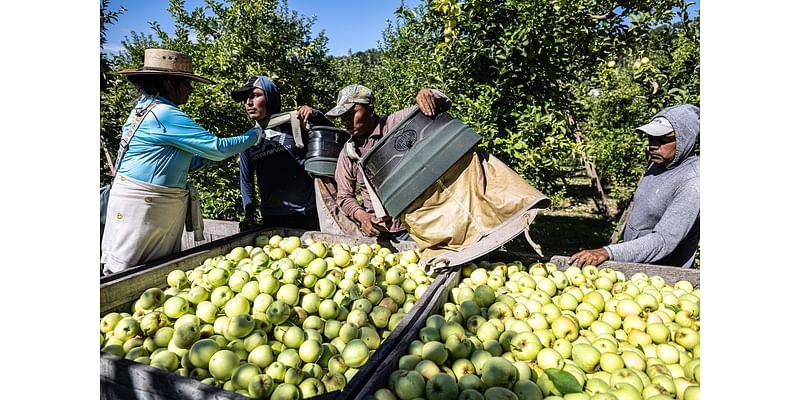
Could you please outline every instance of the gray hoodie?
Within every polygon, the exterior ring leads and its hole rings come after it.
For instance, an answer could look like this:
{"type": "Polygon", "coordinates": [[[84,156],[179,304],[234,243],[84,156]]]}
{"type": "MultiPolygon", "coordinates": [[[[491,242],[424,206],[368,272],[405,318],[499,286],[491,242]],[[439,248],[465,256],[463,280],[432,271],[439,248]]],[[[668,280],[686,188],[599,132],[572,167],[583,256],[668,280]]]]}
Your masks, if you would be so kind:
{"type": "Polygon", "coordinates": [[[695,143],[700,134],[699,108],[693,105],[685,104],[662,109],[655,117],[665,117],[676,131],[676,156],[666,167],[651,163],[633,197],[634,205],[624,232],[622,243],[605,246],[611,260],[626,262],[639,262],[684,267],[692,267],[700,236],[700,167],[699,159],[695,154],[695,143]]]}

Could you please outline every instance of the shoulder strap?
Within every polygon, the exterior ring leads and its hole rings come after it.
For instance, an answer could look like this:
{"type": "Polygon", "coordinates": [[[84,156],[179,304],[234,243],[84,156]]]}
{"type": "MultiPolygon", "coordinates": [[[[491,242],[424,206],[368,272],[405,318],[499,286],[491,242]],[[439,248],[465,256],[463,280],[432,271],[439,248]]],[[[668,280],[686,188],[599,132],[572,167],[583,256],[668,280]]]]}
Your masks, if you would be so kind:
{"type": "Polygon", "coordinates": [[[309,129],[308,122],[301,123],[297,116],[297,111],[292,111],[290,112],[285,112],[273,115],[268,122],[267,128],[271,128],[288,123],[290,124],[292,135],[294,139],[296,148],[305,148],[304,134],[306,136],[309,129]]]}
{"type": "Polygon", "coordinates": [[[142,123],[145,116],[157,105],[162,103],[153,100],[145,109],[136,109],[135,119],[124,136],[121,138],[120,145],[115,166],[112,167],[112,183],[118,170],[122,160],[127,150],[130,141],[142,123]]]}

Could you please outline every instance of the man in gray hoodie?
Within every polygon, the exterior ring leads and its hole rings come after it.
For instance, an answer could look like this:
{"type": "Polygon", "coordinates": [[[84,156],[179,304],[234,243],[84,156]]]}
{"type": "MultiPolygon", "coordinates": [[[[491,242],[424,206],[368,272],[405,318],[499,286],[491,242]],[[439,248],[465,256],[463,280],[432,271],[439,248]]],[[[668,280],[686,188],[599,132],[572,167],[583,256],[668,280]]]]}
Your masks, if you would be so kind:
{"type": "Polygon", "coordinates": [[[581,251],[571,256],[569,262],[581,267],[588,264],[598,265],[607,260],[656,264],[689,268],[693,266],[700,235],[700,186],[699,159],[695,154],[695,145],[700,133],[700,109],[692,104],[684,104],[663,109],[647,124],[635,130],[648,134],[650,164],[633,197],[633,206],[627,225],[624,230],[622,243],[608,245],[601,248],[581,251]]]}

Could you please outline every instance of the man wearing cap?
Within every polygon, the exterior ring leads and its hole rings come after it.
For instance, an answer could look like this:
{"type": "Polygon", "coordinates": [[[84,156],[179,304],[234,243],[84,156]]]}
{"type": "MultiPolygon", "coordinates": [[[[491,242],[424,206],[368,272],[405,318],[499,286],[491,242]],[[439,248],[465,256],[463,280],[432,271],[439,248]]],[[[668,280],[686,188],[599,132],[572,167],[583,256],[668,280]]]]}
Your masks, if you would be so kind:
{"type": "Polygon", "coordinates": [[[251,130],[237,137],[220,138],[200,126],[178,107],[185,104],[193,91],[192,82],[209,83],[214,82],[193,73],[191,56],[167,49],[145,49],[143,68],[120,71],[141,93],[122,130],[121,155],[108,199],[107,216],[101,242],[101,264],[106,275],[180,251],[183,228],[195,232],[195,240],[202,240],[202,218],[196,193],[187,182],[188,172],[222,160],[262,141],[262,133],[251,130]]]}
{"type": "MultiPolygon", "coordinates": [[[[337,205],[345,216],[358,223],[362,232],[368,236],[407,241],[410,237],[400,220],[389,216],[378,218],[362,172],[358,166],[358,160],[386,134],[414,110],[411,106],[381,118],[375,111],[375,97],[370,89],[362,85],[354,84],[341,89],[337,97],[337,105],[324,115],[340,118],[343,126],[352,136],[338,158],[335,175],[337,187],[337,205]],[[356,197],[356,184],[360,187],[360,195],[364,204],[359,203],[356,197]]],[[[416,103],[422,113],[430,117],[449,110],[452,101],[438,89],[420,89],[416,97],[416,103]]]]}
{"type": "MultiPolygon", "coordinates": [[[[257,182],[259,200],[258,207],[263,221],[260,225],[308,230],[319,230],[319,226],[313,180],[305,170],[304,165],[307,148],[301,143],[296,143],[296,139],[292,132],[291,121],[285,118],[278,122],[269,122],[281,109],[280,91],[276,84],[265,76],[253,76],[248,79],[244,87],[232,91],[231,95],[234,100],[242,103],[247,114],[255,123],[255,129],[263,131],[265,138],[259,145],[248,148],[240,153],[240,187],[245,215],[244,220],[240,222],[240,232],[255,227],[256,196],[255,187],[257,182]]],[[[297,113],[297,117],[311,126],[320,125],[330,126],[334,125],[320,112],[308,106],[302,106],[297,113]]]]}
{"type": "Polygon", "coordinates": [[[693,266],[700,235],[700,188],[699,159],[695,154],[695,144],[700,134],[700,109],[690,103],[662,109],[648,124],[635,129],[648,135],[650,164],[634,195],[631,213],[623,234],[623,243],[606,245],[601,248],[582,251],[571,256],[569,261],[579,266],[588,265],[598,265],[606,260],[657,264],[689,268],[693,266]]]}

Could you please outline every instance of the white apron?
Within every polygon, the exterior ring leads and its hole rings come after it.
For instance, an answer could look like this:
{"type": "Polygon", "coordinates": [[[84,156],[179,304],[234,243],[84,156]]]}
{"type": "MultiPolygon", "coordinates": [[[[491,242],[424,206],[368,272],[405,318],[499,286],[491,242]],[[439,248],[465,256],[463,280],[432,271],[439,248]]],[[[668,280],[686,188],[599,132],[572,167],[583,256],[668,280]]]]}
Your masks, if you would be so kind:
{"type": "Polygon", "coordinates": [[[162,257],[179,252],[181,248],[181,239],[184,225],[187,219],[187,208],[189,201],[189,190],[159,186],[142,182],[117,174],[109,198],[106,224],[101,247],[101,264],[104,264],[104,274],[109,274],[162,257]]]}

